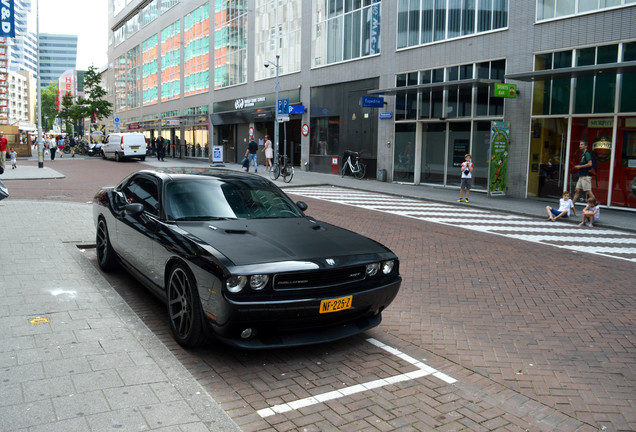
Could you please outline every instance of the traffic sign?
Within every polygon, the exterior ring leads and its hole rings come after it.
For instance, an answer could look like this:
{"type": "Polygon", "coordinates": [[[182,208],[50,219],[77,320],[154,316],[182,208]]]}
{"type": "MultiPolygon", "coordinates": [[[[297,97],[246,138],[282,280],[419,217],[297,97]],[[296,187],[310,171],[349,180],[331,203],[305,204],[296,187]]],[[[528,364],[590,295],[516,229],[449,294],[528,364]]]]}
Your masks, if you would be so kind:
{"type": "Polygon", "coordinates": [[[289,99],[278,99],[278,114],[281,115],[288,115],[289,113],[289,99]]]}

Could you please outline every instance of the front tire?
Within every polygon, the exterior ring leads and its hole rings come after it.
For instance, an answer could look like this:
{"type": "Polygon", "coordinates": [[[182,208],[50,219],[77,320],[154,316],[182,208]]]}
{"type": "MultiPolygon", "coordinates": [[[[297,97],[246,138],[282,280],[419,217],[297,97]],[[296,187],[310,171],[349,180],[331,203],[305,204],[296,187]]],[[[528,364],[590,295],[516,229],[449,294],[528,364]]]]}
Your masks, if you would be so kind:
{"type": "Polygon", "coordinates": [[[186,348],[191,348],[202,345],[207,339],[203,314],[195,280],[189,270],[183,264],[177,264],[170,269],[167,285],[168,313],[172,332],[175,339],[180,345],[186,348]]]}
{"type": "Polygon", "coordinates": [[[342,177],[344,177],[346,173],[347,168],[347,164],[345,162],[345,165],[343,165],[340,171],[341,178],[342,177]]]}
{"type": "Polygon", "coordinates": [[[286,174],[283,178],[284,182],[287,183],[291,182],[292,179],[294,174],[294,168],[291,166],[290,166],[285,169],[285,174],[286,174]]]}
{"type": "Polygon", "coordinates": [[[116,264],[116,254],[110,242],[107,225],[104,219],[100,218],[97,225],[96,236],[96,253],[99,267],[105,272],[108,272],[114,269],[116,264]]]}
{"type": "Polygon", "coordinates": [[[272,180],[277,180],[280,175],[280,166],[279,164],[275,164],[271,167],[270,174],[269,173],[271,181],[272,180]]]}

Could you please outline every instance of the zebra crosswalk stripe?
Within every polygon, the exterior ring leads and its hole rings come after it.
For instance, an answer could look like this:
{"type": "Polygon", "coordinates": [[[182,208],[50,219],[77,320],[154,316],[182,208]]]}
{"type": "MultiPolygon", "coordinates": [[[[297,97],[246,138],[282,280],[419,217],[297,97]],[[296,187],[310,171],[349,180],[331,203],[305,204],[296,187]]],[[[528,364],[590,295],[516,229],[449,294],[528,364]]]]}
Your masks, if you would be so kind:
{"type": "Polygon", "coordinates": [[[427,202],[409,198],[396,197],[379,193],[353,190],[335,187],[304,187],[285,190],[289,193],[351,206],[382,212],[429,222],[452,226],[566,249],[611,257],[636,262],[636,248],[629,246],[636,245],[636,236],[630,233],[604,228],[588,229],[561,222],[548,222],[517,215],[508,215],[485,209],[467,208],[461,206],[427,202]]]}

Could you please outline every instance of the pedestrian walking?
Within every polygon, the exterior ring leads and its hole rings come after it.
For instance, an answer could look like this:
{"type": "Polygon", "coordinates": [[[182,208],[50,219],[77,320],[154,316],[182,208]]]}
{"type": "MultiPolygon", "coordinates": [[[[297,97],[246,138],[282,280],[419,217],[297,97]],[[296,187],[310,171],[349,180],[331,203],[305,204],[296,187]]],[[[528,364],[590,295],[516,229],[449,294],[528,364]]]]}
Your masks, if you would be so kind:
{"type": "Polygon", "coordinates": [[[246,158],[247,156],[249,161],[247,170],[245,171],[249,172],[249,164],[253,163],[255,170],[256,174],[258,172],[257,159],[258,144],[252,139],[250,139],[246,153],[246,158]]]}
{"type": "Polygon", "coordinates": [[[472,178],[472,174],[474,167],[474,165],[471,160],[472,158],[470,154],[465,154],[465,161],[461,165],[461,175],[460,192],[460,196],[457,202],[464,202],[469,203],[469,197],[471,186],[472,178]],[[466,192],[466,196],[465,200],[463,199],[464,191],[466,192]]]}
{"type": "Polygon", "coordinates": [[[17,168],[17,152],[12,148],[10,148],[10,152],[9,152],[12,168],[13,169],[17,168]]]}
{"type": "Polygon", "coordinates": [[[158,161],[162,161],[164,160],[165,150],[165,142],[164,138],[160,135],[159,135],[156,141],[156,153],[158,161]]]}
{"type": "Polygon", "coordinates": [[[54,135],[51,135],[48,143],[50,155],[50,159],[52,162],[55,158],[55,156],[57,149],[57,143],[54,135]]]}
{"type": "Polygon", "coordinates": [[[592,189],[591,175],[590,170],[594,164],[592,156],[588,149],[588,143],[585,141],[580,141],[579,148],[582,153],[580,163],[573,168],[578,171],[579,176],[575,188],[575,192],[573,200],[576,203],[582,191],[586,193],[586,199],[595,198],[592,189]]]}
{"type": "Polygon", "coordinates": [[[6,160],[6,156],[8,141],[6,137],[4,135],[4,131],[0,131],[0,175],[4,172],[6,160]]]}
{"type": "Polygon", "coordinates": [[[268,135],[265,135],[265,138],[264,149],[261,151],[265,153],[266,163],[266,171],[271,171],[272,169],[273,152],[272,143],[268,135]]]}

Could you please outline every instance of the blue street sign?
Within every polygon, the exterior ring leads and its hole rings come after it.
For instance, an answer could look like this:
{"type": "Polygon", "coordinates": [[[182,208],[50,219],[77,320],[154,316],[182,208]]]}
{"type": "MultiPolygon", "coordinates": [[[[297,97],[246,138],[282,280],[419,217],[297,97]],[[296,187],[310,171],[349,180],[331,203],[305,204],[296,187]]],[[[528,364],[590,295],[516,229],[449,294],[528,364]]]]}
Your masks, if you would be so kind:
{"type": "Polygon", "coordinates": [[[360,105],[363,107],[380,108],[384,107],[384,101],[383,97],[369,96],[362,96],[360,100],[360,105]]]}
{"type": "Polygon", "coordinates": [[[289,114],[292,115],[302,115],[305,113],[305,109],[304,105],[289,105],[289,114]]]}
{"type": "Polygon", "coordinates": [[[382,112],[379,114],[379,118],[382,119],[391,119],[392,117],[392,112],[382,112]]]}
{"type": "Polygon", "coordinates": [[[278,114],[281,115],[285,115],[289,114],[289,99],[278,99],[278,114]]]}

